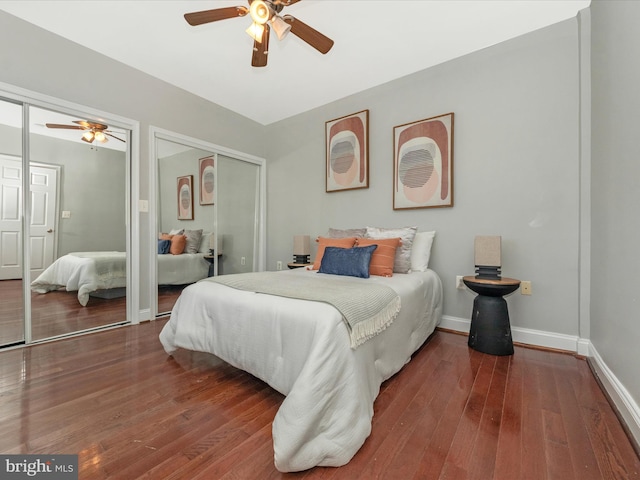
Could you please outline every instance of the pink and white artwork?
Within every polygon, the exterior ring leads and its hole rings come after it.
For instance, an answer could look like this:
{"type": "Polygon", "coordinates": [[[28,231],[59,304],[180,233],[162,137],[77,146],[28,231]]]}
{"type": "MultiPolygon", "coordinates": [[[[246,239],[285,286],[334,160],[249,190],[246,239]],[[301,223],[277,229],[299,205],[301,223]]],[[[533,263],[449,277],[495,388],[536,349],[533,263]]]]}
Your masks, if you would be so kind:
{"type": "Polygon", "coordinates": [[[369,175],[368,168],[368,109],[350,115],[326,122],[326,191],[330,192],[363,188],[368,188],[369,175]]]}
{"type": "Polygon", "coordinates": [[[394,127],[394,158],[393,209],[399,209],[442,207],[453,207],[453,135],[454,113],[442,115],[394,127]]]}

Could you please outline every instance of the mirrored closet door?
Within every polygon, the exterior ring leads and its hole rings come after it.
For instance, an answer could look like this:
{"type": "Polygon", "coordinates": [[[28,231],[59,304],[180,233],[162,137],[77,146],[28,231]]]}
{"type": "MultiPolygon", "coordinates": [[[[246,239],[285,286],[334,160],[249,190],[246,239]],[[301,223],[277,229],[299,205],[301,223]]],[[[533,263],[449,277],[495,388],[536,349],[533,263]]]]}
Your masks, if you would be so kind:
{"type": "Polygon", "coordinates": [[[156,316],[169,314],[182,289],[195,282],[216,275],[264,270],[264,163],[261,159],[159,129],[152,129],[153,143],[151,178],[155,177],[156,194],[155,198],[156,226],[152,242],[157,245],[157,254],[152,262],[155,269],[155,288],[152,295],[156,316]]]}
{"type": "Polygon", "coordinates": [[[2,102],[0,106],[0,119],[19,108],[20,120],[17,124],[0,120],[0,156],[3,172],[2,213],[10,221],[2,221],[2,261],[0,291],[3,305],[14,304],[8,313],[4,307],[0,311],[0,336],[2,345],[36,342],[127,322],[128,205],[130,153],[128,149],[130,134],[128,130],[93,120],[90,115],[79,113],[65,113],[24,103],[2,102]]]}
{"type": "Polygon", "coordinates": [[[24,342],[25,334],[25,320],[22,272],[23,191],[22,152],[22,106],[0,98],[0,227],[0,347],[24,342]]]}

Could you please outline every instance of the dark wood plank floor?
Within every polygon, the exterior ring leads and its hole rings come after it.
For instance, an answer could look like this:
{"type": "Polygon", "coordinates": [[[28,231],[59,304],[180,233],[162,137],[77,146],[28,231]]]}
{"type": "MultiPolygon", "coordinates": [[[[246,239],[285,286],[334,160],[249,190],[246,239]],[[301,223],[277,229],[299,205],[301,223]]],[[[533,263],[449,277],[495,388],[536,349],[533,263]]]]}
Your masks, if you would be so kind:
{"type": "MultiPolygon", "coordinates": [[[[77,292],[53,291],[45,294],[31,293],[32,337],[35,341],[126,322],[126,297],[106,299],[91,296],[86,306],[82,306],[78,301],[77,292]]],[[[0,345],[16,343],[24,339],[24,314],[22,300],[22,280],[2,280],[0,284],[0,345]]],[[[158,290],[158,312],[170,312],[184,286],[160,286],[158,290]]]]}
{"type": "Polygon", "coordinates": [[[180,350],[173,358],[164,353],[157,337],[165,321],[160,320],[0,353],[0,453],[78,453],[81,479],[376,479],[580,479],[638,479],[640,463],[617,418],[594,379],[585,360],[571,355],[516,347],[513,357],[496,357],[469,350],[464,336],[438,330],[400,373],[384,383],[376,403],[371,436],[349,464],[339,468],[317,468],[292,474],[281,474],[274,469],[270,423],[284,398],[266,384],[210,355],[180,350]]]}

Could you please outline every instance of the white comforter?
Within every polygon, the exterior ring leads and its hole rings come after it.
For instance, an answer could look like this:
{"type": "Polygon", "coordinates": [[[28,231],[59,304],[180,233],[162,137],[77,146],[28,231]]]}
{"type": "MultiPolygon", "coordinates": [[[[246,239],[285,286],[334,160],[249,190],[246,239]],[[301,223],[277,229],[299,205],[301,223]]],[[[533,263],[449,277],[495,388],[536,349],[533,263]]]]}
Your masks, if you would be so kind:
{"type": "MultiPolygon", "coordinates": [[[[63,288],[67,291],[77,291],[78,302],[85,307],[88,302],[90,293],[100,290],[107,289],[121,288],[126,286],[126,271],[124,267],[126,260],[126,252],[106,251],[104,252],[83,252],[76,254],[70,253],[59,258],[39,275],[31,284],[32,291],[39,293],[45,293],[63,288]],[[94,259],[98,259],[102,262],[111,262],[114,267],[106,272],[98,273],[94,259]],[[77,255],[88,255],[83,257],[77,255]]],[[[203,278],[207,277],[209,264],[204,258],[204,253],[189,254],[185,253],[180,255],[158,255],[158,284],[163,285],[181,285],[193,283],[203,278]]]]}
{"type": "MultiPolygon", "coordinates": [[[[439,277],[432,271],[406,274],[394,274],[392,278],[370,277],[369,281],[387,284],[400,295],[402,304],[400,313],[390,327],[354,350],[350,348],[349,334],[339,312],[328,304],[247,292],[205,281],[194,284],[185,289],[175,305],[170,319],[161,332],[160,339],[166,352],[170,354],[180,347],[214,354],[231,364],[258,377],[286,396],[273,422],[274,459],[276,467],[283,472],[304,470],[316,466],[338,466],[346,464],[360,448],[370,433],[374,402],[382,382],[401,369],[410,359],[412,353],[428,338],[442,317],[442,286],[439,277]]],[[[299,269],[281,272],[284,275],[319,275],[315,272],[299,269]]]]}

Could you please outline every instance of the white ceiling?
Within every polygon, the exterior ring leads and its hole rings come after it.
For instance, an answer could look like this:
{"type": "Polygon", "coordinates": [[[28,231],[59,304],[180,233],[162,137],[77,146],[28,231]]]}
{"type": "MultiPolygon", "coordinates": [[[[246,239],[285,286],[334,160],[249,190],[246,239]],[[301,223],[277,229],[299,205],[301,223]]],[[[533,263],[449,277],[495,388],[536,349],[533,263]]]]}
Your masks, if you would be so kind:
{"type": "Polygon", "coordinates": [[[112,1],[0,0],[0,9],[245,116],[265,125],[309,110],[352,94],[543,27],[576,16],[578,11],[589,6],[589,0],[304,0],[285,8],[282,13],[290,14],[334,40],[336,44],[328,54],[323,55],[292,34],[280,41],[271,33],[268,66],[263,68],[250,67],[253,40],[244,32],[250,23],[249,17],[234,18],[195,27],[189,26],[183,18],[184,13],[223,7],[249,4],[244,0],[164,0],[112,1]]]}

